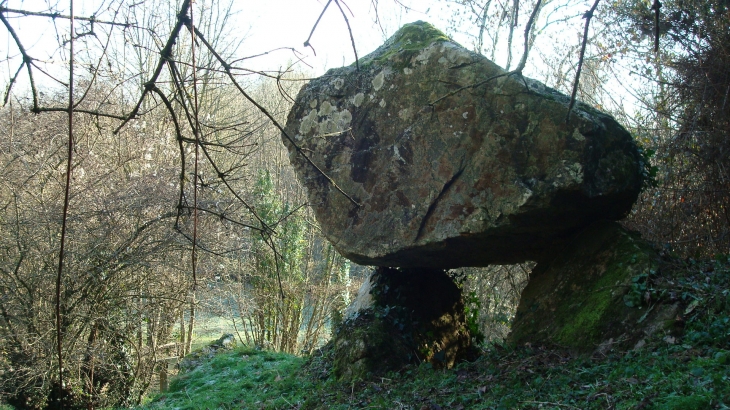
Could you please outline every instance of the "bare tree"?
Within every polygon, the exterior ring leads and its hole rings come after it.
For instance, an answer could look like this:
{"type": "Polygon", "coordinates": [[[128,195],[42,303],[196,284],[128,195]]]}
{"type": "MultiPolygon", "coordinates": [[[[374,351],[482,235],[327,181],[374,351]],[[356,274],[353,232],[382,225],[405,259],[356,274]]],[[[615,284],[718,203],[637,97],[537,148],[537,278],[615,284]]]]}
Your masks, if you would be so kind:
{"type": "MultiPolygon", "coordinates": [[[[268,247],[282,304],[295,303],[296,297],[286,298],[285,292],[297,293],[281,277],[295,268],[278,249],[288,238],[277,231],[294,212],[277,213],[277,218],[263,218],[253,202],[255,195],[247,162],[257,149],[256,137],[265,129],[282,130],[282,100],[259,101],[251,94],[262,79],[272,79],[286,100],[285,72],[249,71],[244,64],[255,56],[239,58],[239,41],[228,35],[233,2],[180,2],[149,5],[121,0],[102,1],[95,13],[82,17],[53,7],[45,10],[12,9],[0,1],[0,20],[20,58],[7,60],[17,65],[6,84],[3,115],[8,117],[4,131],[9,137],[2,164],[16,179],[8,179],[2,196],[4,238],[2,276],[4,342],[13,355],[2,357],[2,391],[8,400],[27,406],[106,406],[138,401],[149,386],[158,363],[160,346],[173,338],[173,324],[180,321],[179,339],[189,352],[195,323],[197,284],[216,274],[209,261],[249,249],[256,240],[268,247]],[[49,20],[56,30],[61,68],[35,57],[14,25],[18,18],[49,20]],[[246,228],[254,236],[216,242],[210,234],[246,228]],[[57,260],[55,298],[47,286],[57,260]],[[68,163],[68,180],[65,184],[59,174],[64,161],[68,163]],[[50,135],[34,129],[36,123],[56,129],[50,135]],[[60,114],[67,113],[68,125],[62,128],[60,114]],[[59,24],[60,20],[69,22],[70,29],[59,24]],[[60,134],[69,136],[64,147],[60,134]],[[31,119],[28,111],[42,116],[31,119]]],[[[286,337],[288,345],[296,347],[298,335],[286,337]]],[[[287,325],[292,335],[301,317],[287,325]]],[[[341,1],[333,0],[347,20],[341,1]]],[[[296,314],[276,318],[296,318],[296,314]]]]}
{"type": "Polygon", "coordinates": [[[60,390],[52,369],[57,365],[54,339],[53,278],[55,274],[63,193],[64,139],[65,125],[58,114],[49,114],[40,121],[29,113],[12,107],[2,111],[0,162],[6,176],[2,183],[0,223],[1,241],[0,289],[2,300],[0,315],[3,350],[12,353],[3,357],[0,389],[5,399],[24,407],[48,407],[58,391],[81,391],[84,397],[71,398],[94,407],[126,402],[149,374],[154,353],[131,337],[143,325],[140,312],[180,308],[180,289],[163,286],[166,277],[178,278],[179,274],[164,255],[177,246],[173,229],[175,192],[165,180],[175,174],[174,158],[157,151],[166,138],[141,129],[121,134],[122,140],[111,139],[109,121],[89,118],[76,124],[76,148],[68,221],[68,232],[61,308],[65,388],[60,390]],[[138,149],[155,154],[155,159],[138,155],[138,149]]]}

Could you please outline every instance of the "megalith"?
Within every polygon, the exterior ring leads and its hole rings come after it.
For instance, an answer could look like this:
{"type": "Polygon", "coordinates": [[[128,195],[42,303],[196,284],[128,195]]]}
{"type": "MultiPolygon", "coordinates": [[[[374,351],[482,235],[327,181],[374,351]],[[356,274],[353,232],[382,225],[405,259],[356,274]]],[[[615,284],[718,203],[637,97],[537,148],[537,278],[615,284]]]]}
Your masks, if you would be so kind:
{"type": "Polygon", "coordinates": [[[535,344],[560,346],[576,351],[589,353],[614,346],[631,347],[655,325],[643,329],[641,325],[663,320],[674,307],[661,305],[648,309],[642,309],[646,296],[646,285],[657,272],[660,266],[660,259],[655,249],[635,232],[628,231],[615,222],[599,221],[587,227],[574,237],[566,247],[547,262],[538,264],[531,273],[529,282],[522,295],[507,341],[514,345],[535,344]]]}
{"type": "Polygon", "coordinates": [[[344,323],[336,329],[334,337],[334,356],[333,371],[338,378],[347,380],[364,379],[370,373],[379,374],[400,369],[403,365],[428,362],[437,368],[449,368],[458,360],[466,359],[471,353],[471,336],[466,322],[461,289],[443,269],[415,268],[398,269],[378,267],[365,282],[355,302],[348,310],[344,323]]]}
{"type": "Polygon", "coordinates": [[[508,73],[484,57],[459,46],[426,22],[417,22],[404,26],[380,48],[351,66],[331,70],[302,88],[288,117],[283,139],[298,176],[308,190],[310,203],[326,237],[341,254],[359,264],[380,266],[448,268],[513,263],[538,259],[549,249],[555,249],[595,219],[618,220],[628,213],[643,183],[641,157],[629,133],[608,115],[578,102],[567,122],[568,97],[520,74],[508,73]]]}
{"type": "MultiPolygon", "coordinates": [[[[569,97],[517,72],[506,72],[489,60],[458,45],[428,23],[418,22],[406,25],[372,53],[350,66],[333,69],[302,87],[289,114],[282,138],[324,235],[342,255],[359,264],[379,266],[358,301],[359,309],[338,328],[333,339],[335,374],[348,380],[397,368],[404,363],[424,360],[447,367],[468,354],[472,344],[463,318],[461,292],[445,272],[451,268],[538,261],[538,269],[545,269],[553,258],[575,243],[575,237],[597,222],[619,220],[629,212],[641,189],[645,166],[631,135],[610,116],[579,102],[568,116],[569,97]]],[[[540,283],[530,288],[535,297],[520,304],[520,315],[531,320],[543,320],[529,309],[551,309],[550,302],[540,298],[540,283]]],[[[529,336],[529,325],[513,335],[516,341],[529,336]]]]}

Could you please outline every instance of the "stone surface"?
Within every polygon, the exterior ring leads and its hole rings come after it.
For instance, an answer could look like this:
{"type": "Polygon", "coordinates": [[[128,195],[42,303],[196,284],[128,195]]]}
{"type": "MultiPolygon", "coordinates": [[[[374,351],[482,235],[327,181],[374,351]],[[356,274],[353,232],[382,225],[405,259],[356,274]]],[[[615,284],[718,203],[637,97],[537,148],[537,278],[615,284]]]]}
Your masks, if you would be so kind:
{"type": "Polygon", "coordinates": [[[358,309],[350,309],[344,321],[337,329],[333,337],[334,353],[334,373],[341,380],[367,379],[368,375],[382,375],[391,370],[397,370],[410,363],[430,362],[435,368],[450,368],[455,362],[472,354],[471,339],[465,319],[461,291],[444,270],[435,269],[394,269],[381,267],[376,270],[363,286],[357,300],[352,304],[358,309]]]}
{"type": "Polygon", "coordinates": [[[568,98],[538,82],[515,74],[508,75],[494,63],[457,45],[427,23],[418,22],[403,27],[380,48],[360,61],[360,71],[353,66],[334,69],[307,84],[299,93],[284,130],[297,143],[297,148],[284,138],[299,177],[308,189],[309,199],[324,233],[342,255],[362,265],[446,268],[535,261],[596,219],[620,219],[629,211],[642,185],[641,158],[629,133],[611,117],[579,103],[566,124],[568,98]],[[354,201],[339,192],[328,179],[300,155],[302,151],[354,201]]]}
{"type": "Polygon", "coordinates": [[[663,326],[664,321],[672,319],[676,306],[655,305],[649,312],[645,302],[646,284],[659,268],[659,254],[636,233],[628,232],[615,222],[598,222],[585,229],[551,260],[540,263],[532,270],[529,282],[522,294],[508,341],[518,345],[529,343],[536,345],[544,344],[564,346],[575,350],[591,352],[613,344],[631,348],[642,338],[663,326]]]}

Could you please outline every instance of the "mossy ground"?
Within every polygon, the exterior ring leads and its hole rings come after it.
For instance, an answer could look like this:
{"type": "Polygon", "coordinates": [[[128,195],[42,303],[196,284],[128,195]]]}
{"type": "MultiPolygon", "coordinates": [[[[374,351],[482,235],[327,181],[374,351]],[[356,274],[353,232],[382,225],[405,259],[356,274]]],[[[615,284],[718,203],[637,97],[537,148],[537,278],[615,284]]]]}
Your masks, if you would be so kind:
{"type": "Polygon", "coordinates": [[[730,261],[719,257],[710,261],[674,261],[673,267],[647,280],[648,291],[659,301],[679,303],[683,327],[654,333],[639,350],[611,350],[591,356],[572,354],[557,348],[524,345],[516,348],[493,345],[485,347],[481,356],[475,361],[461,363],[451,370],[437,370],[428,364],[412,365],[380,377],[345,383],[335,381],[331,370],[332,350],[316,352],[310,359],[242,348],[220,354],[173,381],[170,392],[155,397],[144,408],[167,409],[355,409],[655,409],[726,409],[730,402],[730,261]]]}
{"type": "Polygon", "coordinates": [[[230,351],[223,351],[206,361],[201,361],[197,367],[174,378],[171,383],[168,392],[156,395],[148,404],[140,407],[146,409],[245,409],[293,408],[303,400],[303,395],[314,387],[314,382],[295,375],[300,370],[304,362],[303,358],[287,354],[270,352],[246,348],[238,348],[230,351]]]}

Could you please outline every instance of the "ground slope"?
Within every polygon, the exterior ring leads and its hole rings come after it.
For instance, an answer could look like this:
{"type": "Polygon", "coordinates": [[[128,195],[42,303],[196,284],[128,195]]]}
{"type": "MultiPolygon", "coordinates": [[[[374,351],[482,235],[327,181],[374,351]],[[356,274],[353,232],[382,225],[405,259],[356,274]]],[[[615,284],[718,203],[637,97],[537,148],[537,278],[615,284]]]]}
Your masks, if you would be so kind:
{"type": "Polygon", "coordinates": [[[671,327],[654,332],[632,351],[618,351],[607,348],[592,355],[575,355],[557,346],[488,346],[476,361],[463,363],[450,370],[435,370],[428,365],[408,367],[383,377],[346,384],[339,383],[332,378],[330,350],[324,349],[307,358],[242,348],[221,352],[174,379],[169,392],[157,396],[143,408],[154,409],[345,409],[358,408],[383,409],[723,409],[730,405],[730,263],[725,255],[709,261],[669,261],[663,270],[654,277],[641,279],[641,290],[648,293],[646,310],[663,303],[680,304],[671,327]]]}

